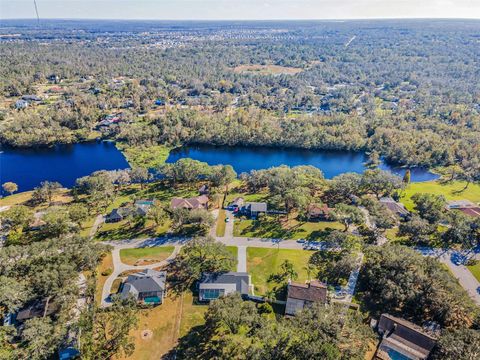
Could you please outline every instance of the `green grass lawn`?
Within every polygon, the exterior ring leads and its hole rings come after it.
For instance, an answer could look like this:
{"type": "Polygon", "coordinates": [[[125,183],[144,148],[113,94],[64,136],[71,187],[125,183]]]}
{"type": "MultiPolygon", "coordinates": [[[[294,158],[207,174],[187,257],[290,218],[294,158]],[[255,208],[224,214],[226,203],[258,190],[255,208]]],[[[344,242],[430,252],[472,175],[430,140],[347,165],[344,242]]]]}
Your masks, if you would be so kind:
{"type": "Polygon", "coordinates": [[[125,220],[114,223],[103,223],[95,235],[95,239],[101,241],[114,240],[118,240],[136,238],[158,237],[164,235],[169,230],[171,223],[170,221],[166,221],[162,226],[156,227],[151,220],[146,220],[144,224],[131,222],[130,224],[125,220]]]}
{"type": "Polygon", "coordinates": [[[123,144],[117,144],[117,146],[122,152],[131,166],[141,167],[150,169],[159,167],[164,164],[168,157],[170,152],[171,148],[163,145],[130,147],[123,144]]]}
{"type": "Polygon", "coordinates": [[[174,246],[159,246],[157,247],[143,248],[121,249],[120,252],[121,261],[126,264],[130,265],[134,265],[138,262],[143,260],[145,264],[163,261],[169,256],[171,255],[174,250],[174,246]]]}
{"type": "Polygon", "coordinates": [[[279,286],[276,282],[268,281],[271,275],[275,275],[281,271],[280,267],[283,261],[287,259],[293,263],[295,269],[298,274],[298,278],[294,281],[302,282],[306,281],[308,276],[306,271],[304,268],[307,264],[313,252],[302,250],[278,249],[261,248],[247,247],[247,270],[252,277],[252,281],[254,285],[256,295],[264,295],[267,291],[279,286]]]}
{"type": "Polygon", "coordinates": [[[220,211],[219,209],[219,214],[217,219],[216,232],[216,236],[223,237],[225,234],[226,224],[225,220],[226,218],[226,214],[225,210],[221,209],[220,211]]]}
{"type": "Polygon", "coordinates": [[[320,239],[328,232],[335,229],[343,229],[343,226],[337,222],[303,222],[295,220],[290,220],[286,223],[280,223],[278,217],[274,216],[267,216],[257,220],[248,220],[235,219],[234,226],[234,236],[243,237],[279,238],[286,239],[297,239],[304,238],[312,240],[320,239]]]}
{"type": "Polygon", "coordinates": [[[480,261],[475,264],[476,265],[471,266],[467,266],[467,267],[477,280],[478,281],[480,282],[480,261]]]}
{"type": "Polygon", "coordinates": [[[465,186],[465,182],[456,181],[444,184],[438,181],[425,182],[411,183],[405,191],[400,201],[411,211],[413,208],[413,202],[410,198],[416,193],[427,193],[439,195],[443,195],[448,200],[460,200],[464,199],[469,200],[475,203],[480,203],[480,184],[470,184],[466,191],[460,192],[465,186]]]}
{"type": "Polygon", "coordinates": [[[238,248],[235,246],[227,246],[227,249],[231,254],[234,258],[235,259],[234,264],[230,270],[235,272],[237,271],[238,253],[238,248]]]}

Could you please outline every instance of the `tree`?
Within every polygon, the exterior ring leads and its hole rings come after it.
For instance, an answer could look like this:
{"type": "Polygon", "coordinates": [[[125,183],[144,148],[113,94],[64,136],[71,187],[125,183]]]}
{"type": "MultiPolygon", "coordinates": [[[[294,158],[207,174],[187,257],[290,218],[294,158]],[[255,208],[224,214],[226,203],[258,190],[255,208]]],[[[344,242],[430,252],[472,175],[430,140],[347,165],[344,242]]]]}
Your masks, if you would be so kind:
{"type": "Polygon", "coordinates": [[[22,230],[28,227],[33,219],[33,211],[29,208],[25,206],[21,205],[17,205],[4,212],[0,213],[0,218],[2,219],[15,230],[22,230]]]}
{"type": "Polygon", "coordinates": [[[197,280],[201,277],[202,273],[228,272],[234,265],[235,260],[224,244],[219,243],[210,237],[203,237],[201,238],[195,238],[187,243],[175,260],[174,267],[175,276],[179,281],[181,288],[188,288],[197,280]]]}
{"type": "Polygon", "coordinates": [[[68,207],[68,214],[71,221],[76,224],[80,227],[85,220],[87,220],[89,214],[88,209],[85,205],[78,203],[74,204],[73,204],[68,207]]]}
{"type": "Polygon", "coordinates": [[[161,167],[160,170],[161,173],[174,184],[179,183],[191,183],[199,179],[200,175],[208,175],[210,171],[208,164],[203,162],[187,158],[183,158],[172,164],[166,164],[161,167]]]}
{"type": "Polygon", "coordinates": [[[327,197],[332,200],[332,203],[345,202],[350,202],[352,196],[360,195],[361,175],[356,173],[344,173],[335,177],[330,181],[328,190],[327,191],[327,197]]]}
{"type": "Polygon", "coordinates": [[[381,163],[380,155],[377,151],[373,150],[374,151],[371,151],[369,155],[368,160],[366,163],[366,166],[371,169],[377,168],[381,163]]]}
{"type": "Polygon", "coordinates": [[[74,191],[76,195],[86,195],[88,204],[96,207],[99,206],[107,206],[110,202],[114,195],[114,186],[111,177],[107,171],[97,171],[88,176],[77,179],[74,191]]]}
{"type": "Polygon", "coordinates": [[[14,313],[20,309],[30,298],[31,294],[29,290],[25,281],[18,281],[12,278],[0,275],[0,317],[2,317],[9,313],[14,313]]]}
{"type": "Polygon", "coordinates": [[[7,182],[2,185],[3,190],[11,195],[15,192],[18,191],[18,186],[16,183],[12,182],[7,182]]]}
{"type": "Polygon", "coordinates": [[[150,175],[148,171],[148,169],[140,167],[135,167],[131,169],[130,174],[131,181],[134,183],[138,183],[140,184],[142,189],[143,189],[146,182],[150,179],[150,175]]]}
{"type": "Polygon", "coordinates": [[[150,208],[147,215],[149,219],[150,219],[154,222],[157,227],[163,225],[168,218],[168,215],[165,210],[159,202],[155,202],[150,208]]]}
{"type": "Polygon", "coordinates": [[[399,227],[398,236],[405,236],[414,244],[429,244],[432,236],[436,233],[436,226],[431,224],[426,220],[416,215],[415,215],[408,221],[400,223],[399,227]]]}
{"type": "Polygon", "coordinates": [[[446,198],[442,195],[438,195],[423,193],[417,193],[412,196],[412,199],[415,205],[414,208],[418,213],[420,217],[426,220],[431,224],[437,223],[443,219],[443,215],[445,211],[446,203],[446,198]]]}
{"type": "Polygon", "coordinates": [[[208,174],[208,180],[212,182],[212,185],[219,187],[220,186],[226,186],[230,183],[235,180],[237,175],[232,166],[230,165],[219,165],[210,167],[210,174],[208,174]]]}
{"type": "Polygon", "coordinates": [[[298,274],[295,269],[293,263],[287,259],[285,259],[281,265],[280,268],[281,268],[283,277],[290,279],[295,280],[298,278],[298,274]]]}
{"type": "Polygon", "coordinates": [[[42,360],[47,358],[52,355],[60,344],[61,336],[57,335],[57,330],[49,317],[39,317],[37,318],[30,319],[25,322],[25,326],[21,336],[22,346],[20,352],[26,358],[34,360],[42,360]]]}
{"type": "Polygon", "coordinates": [[[344,231],[347,232],[352,224],[359,225],[364,222],[364,216],[360,209],[354,206],[343,204],[337,204],[334,210],[331,214],[335,220],[343,223],[345,227],[344,231]]]}
{"type": "Polygon", "coordinates": [[[111,306],[102,309],[96,308],[91,327],[86,327],[86,331],[82,334],[81,349],[82,359],[93,360],[111,359],[115,356],[127,357],[131,355],[135,348],[134,338],[130,335],[131,331],[137,327],[138,321],[136,313],[136,304],[133,298],[122,300],[117,296],[113,296],[111,306]]]}
{"type": "Polygon", "coordinates": [[[54,208],[46,213],[41,219],[46,223],[41,229],[41,234],[45,237],[59,237],[67,234],[73,232],[78,229],[78,225],[73,223],[72,222],[68,212],[62,209],[54,208]]]}
{"type": "Polygon", "coordinates": [[[402,179],[395,175],[390,172],[378,169],[373,170],[366,170],[362,176],[361,182],[360,186],[363,191],[367,193],[373,193],[378,199],[382,196],[390,195],[395,189],[400,189],[402,185],[402,179]]]}
{"type": "Polygon", "coordinates": [[[410,169],[407,169],[405,172],[404,176],[402,181],[405,186],[408,186],[410,184],[411,180],[411,173],[410,169]]]}
{"type": "Polygon", "coordinates": [[[51,203],[54,195],[55,195],[56,191],[62,187],[61,183],[55,182],[45,181],[40,183],[40,187],[36,187],[32,195],[31,201],[35,204],[40,204],[46,202],[51,203]]]}
{"type": "Polygon", "coordinates": [[[480,332],[477,330],[459,328],[461,329],[447,330],[443,331],[431,356],[435,360],[455,360],[459,359],[466,360],[475,360],[480,358],[480,332]]]}

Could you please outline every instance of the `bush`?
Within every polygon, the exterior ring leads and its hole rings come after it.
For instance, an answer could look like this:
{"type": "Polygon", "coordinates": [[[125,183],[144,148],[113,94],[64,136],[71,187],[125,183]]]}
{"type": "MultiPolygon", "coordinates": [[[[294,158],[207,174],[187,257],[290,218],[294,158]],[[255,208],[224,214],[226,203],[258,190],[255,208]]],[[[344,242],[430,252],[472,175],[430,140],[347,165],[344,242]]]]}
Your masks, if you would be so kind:
{"type": "Polygon", "coordinates": [[[108,276],[112,274],[113,273],[113,269],[111,268],[109,268],[107,269],[103,271],[102,271],[101,275],[104,276],[108,276]]]}

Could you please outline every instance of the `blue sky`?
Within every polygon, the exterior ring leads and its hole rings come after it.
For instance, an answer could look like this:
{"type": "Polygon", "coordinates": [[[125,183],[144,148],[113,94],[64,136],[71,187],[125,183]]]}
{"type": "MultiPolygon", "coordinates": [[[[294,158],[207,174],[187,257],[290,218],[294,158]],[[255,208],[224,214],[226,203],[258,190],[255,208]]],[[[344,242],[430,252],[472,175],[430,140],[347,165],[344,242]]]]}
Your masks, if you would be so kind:
{"type": "MultiPolygon", "coordinates": [[[[480,0],[37,0],[40,18],[86,18],[109,19],[288,19],[337,19],[360,18],[410,18],[414,17],[443,18],[480,18],[480,0]]],[[[35,18],[34,0],[0,0],[0,19],[13,18],[35,18]]]]}

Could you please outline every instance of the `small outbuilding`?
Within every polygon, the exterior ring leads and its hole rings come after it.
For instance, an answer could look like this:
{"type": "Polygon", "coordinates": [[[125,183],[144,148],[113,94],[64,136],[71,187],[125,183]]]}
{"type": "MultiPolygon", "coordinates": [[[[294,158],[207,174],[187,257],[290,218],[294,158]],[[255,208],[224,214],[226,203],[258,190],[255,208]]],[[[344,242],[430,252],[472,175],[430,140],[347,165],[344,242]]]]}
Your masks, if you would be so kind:
{"type": "Polygon", "coordinates": [[[259,214],[265,214],[267,211],[267,203],[263,202],[247,202],[243,208],[242,211],[244,213],[248,216],[254,218],[258,217],[259,214]]]}

